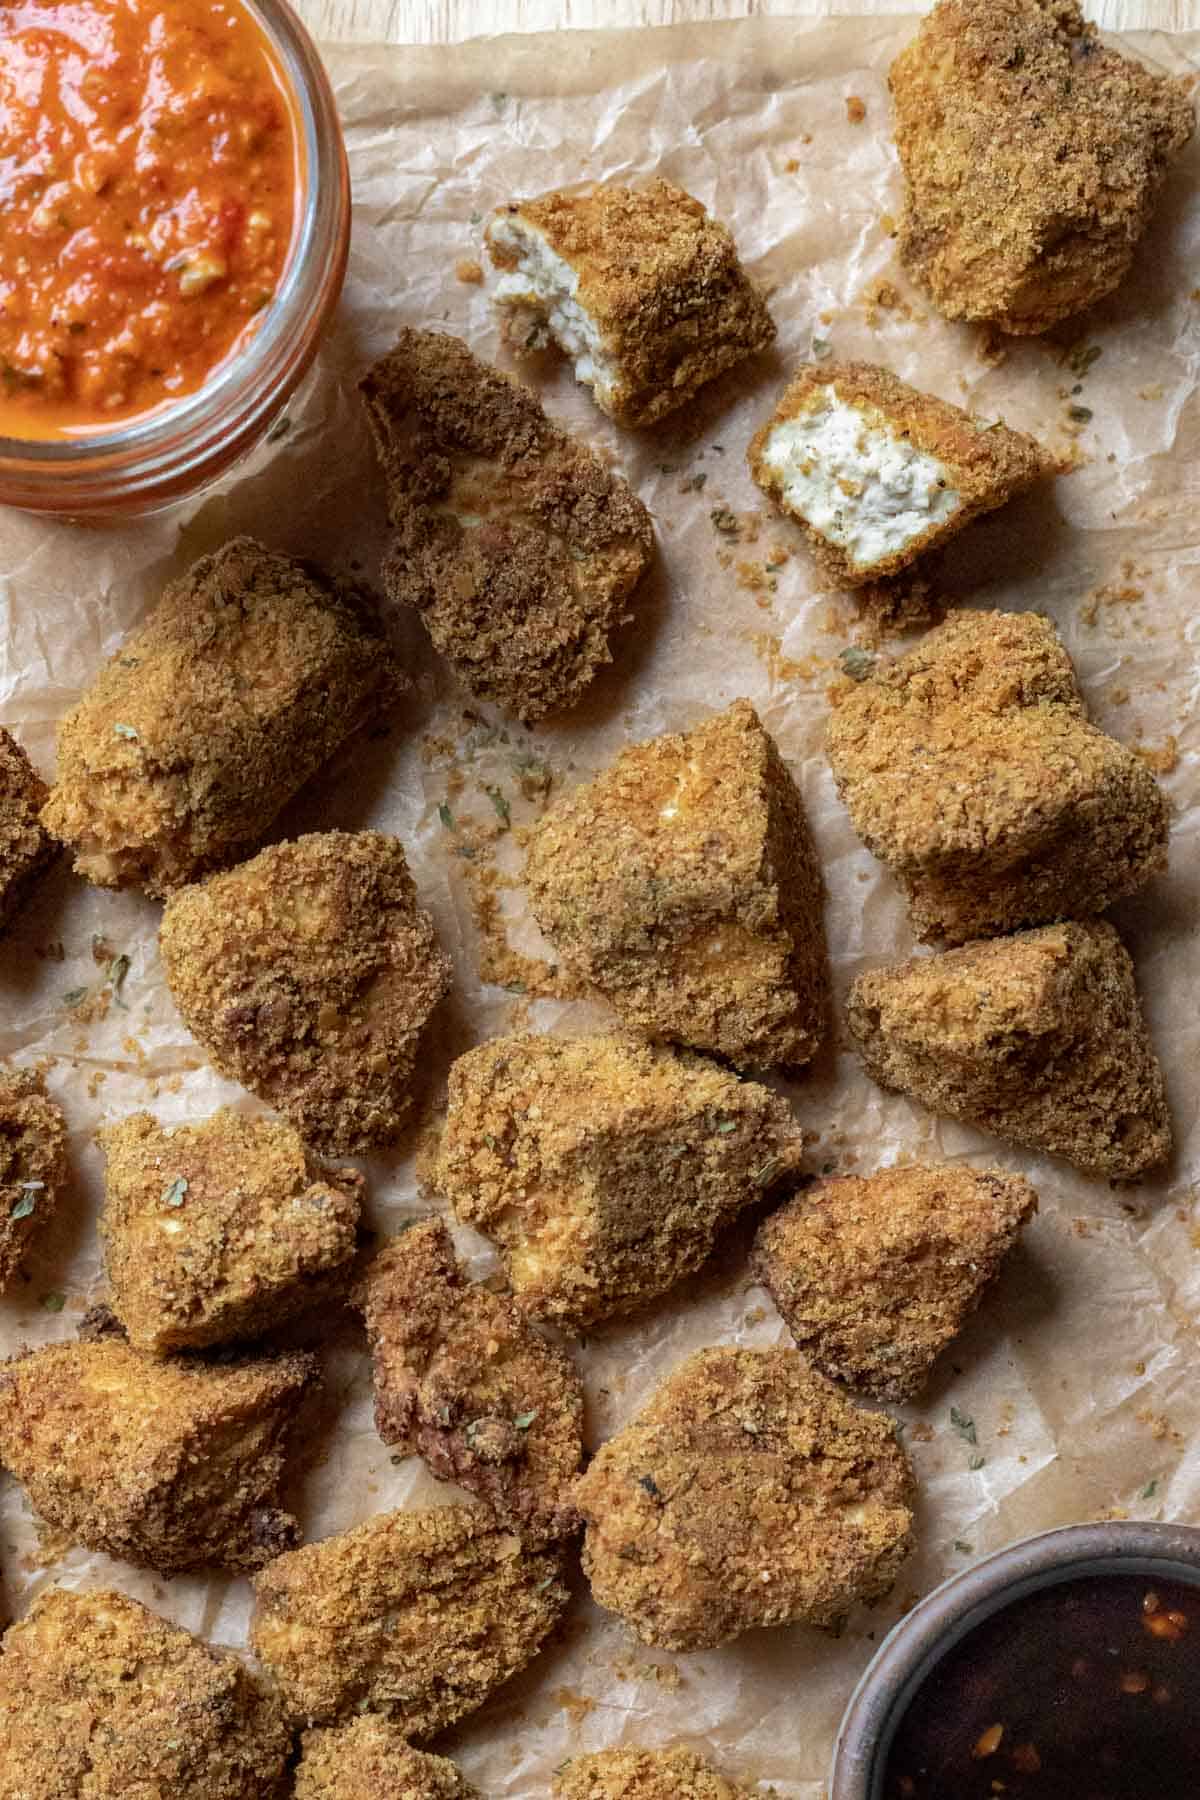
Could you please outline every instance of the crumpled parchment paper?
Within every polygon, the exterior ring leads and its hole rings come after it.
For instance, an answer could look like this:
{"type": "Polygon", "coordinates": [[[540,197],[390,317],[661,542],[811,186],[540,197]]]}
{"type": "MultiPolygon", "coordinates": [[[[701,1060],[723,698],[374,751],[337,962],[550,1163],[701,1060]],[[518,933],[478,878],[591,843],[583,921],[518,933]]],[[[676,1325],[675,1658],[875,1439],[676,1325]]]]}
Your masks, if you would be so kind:
{"type": "MultiPolygon", "coordinates": [[[[1042,1208],[983,1311],[944,1360],[922,1405],[903,1410],[920,1485],[919,1548],[889,1603],[855,1617],[838,1640],[803,1628],[756,1634],[709,1654],[673,1657],[641,1649],[581,1591],[564,1632],[530,1670],[443,1744],[488,1796],[546,1795],[554,1766],[583,1749],[689,1738],[747,1782],[818,1800],[842,1706],[880,1636],[912,1599],[989,1549],[1029,1532],[1103,1515],[1200,1520],[1200,1212],[1197,1208],[1198,641],[1200,470],[1200,145],[1175,170],[1131,281],[1084,323],[1078,345],[1103,350],[1081,377],[1057,346],[1017,342],[997,361],[981,332],[940,321],[899,271],[889,230],[901,200],[886,99],[886,69],[914,22],[767,20],[656,31],[506,39],[445,49],[327,50],[347,130],[357,208],[349,278],[339,322],[286,424],[218,492],[136,524],[90,528],[6,514],[0,520],[0,714],[50,775],[56,720],[173,574],[235,531],[373,575],[383,540],[382,500],[352,384],[403,323],[447,328],[491,358],[499,345],[484,286],[470,280],[486,212],[510,196],[598,178],[672,177],[732,224],[748,267],[771,287],[778,351],[716,385],[685,418],[638,437],[612,428],[560,364],[534,374],[551,413],[609,452],[656,514],[661,554],[612,668],[573,715],[531,734],[466,699],[409,618],[394,621],[417,687],[384,737],[360,738],[284,814],[275,836],[326,825],[398,832],[456,967],[457,988],[436,1029],[424,1112],[406,1141],[370,1162],[370,1224],[382,1232],[429,1205],[414,1167],[454,1054],[501,1029],[585,1029],[606,1017],[599,1004],[539,1000],[481,980],[472,895],[489,871],[519,871],[518,829],[554,794],[602,767],[624,742],[692,724],[741,694],[752,698],[802,784],[827,878],[829,940],[839,995],[858,968],[912,947],[897,890],[849,831],[821,750],[826,690],[863,625],[852,602],[823,593],[795,530],[769,514],[744,469],[744,446],[793,364],[819,338],[837,355],[875,357],[918,385],[1082,453],[1082,467],[970,530],[949,553],[946,582],[963,604],[1046,609],[1063,631],[1098,722],[1156,755],[1176,810],[1170,873],[1120,911],[1169,1083],[1179,1151],[1161,1179],[1121,1190],[1018,1152],[877,1091],[840,1036],[791,1094],[813,1138],[813,1169],[866,1170],[899,1157],[998,1163],[1030,1174],[1042,1208]],[[975,1444],[951,1423],[951,1408],[974,1422],[975,1444]]],[[[0,958],[0,1054],[50,1062],[48,1081],[69,1115],[74,1184],[19,1293],[0,1301],[3,1349],[62,1338],[103,1290],[94,1226],[103,1169],[92,1135],[102,1121],[145,1106],[173,1123],[249,1097],[214,1076],[174,1014],[156,953],[156,905],[86,888],[59,865],[0,958]],[[82,986],[101,996],[87,1025],[63,999],[82,986]],[[129,971],[104,1011],[106,965],[128,955],[129,971]]],[[[687,1351],[712,1342],[772,1343],[784,1335],[734,1233],[706,1273],[637,1319],[608,1325],[579,1347],[593,1444],[621,1425],[687,1351]]],[[[322,1536],[384,1509],[448,1496],[414,1461],[395,1466],[372,1432],[365,1349],[350,1324],[327,1342],[327,1429],[294,1484],[307,1535],[322,1536]]],[[[3,1478],[3,1587],[14,1615],[48,1582],[113,1582],[214,1641],[243,1645],[250,1591],[240,1579],[160,1579],[76,1550],[47,1568],[20,1490],[3,1478]]],[[[1200,68],[1200,37],[1131,39],[1129,48],[1178,73],[1200,68]]],[[[494,895],[514,951],[544,952],[516,884],[494,895]]],[[[457,1232],[480,1276],[495,1265],[483,1240],[457,1232]]]]}

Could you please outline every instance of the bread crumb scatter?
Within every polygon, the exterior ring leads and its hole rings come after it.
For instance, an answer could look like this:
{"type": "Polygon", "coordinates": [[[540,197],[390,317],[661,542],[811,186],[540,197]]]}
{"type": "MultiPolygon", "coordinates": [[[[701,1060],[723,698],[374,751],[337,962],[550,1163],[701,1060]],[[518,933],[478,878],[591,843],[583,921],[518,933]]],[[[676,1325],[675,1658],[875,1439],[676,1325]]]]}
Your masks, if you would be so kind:
{"type": "Polygon", "coordinates": [[[712,1765],[693,1752],[679,1745],[653,1751],[627,1747],[575,1757],[557,1770],[552,1790],[555,1800],[750,1800],[761,1791],[736,1785],[720,1775],[712,1765]]]}

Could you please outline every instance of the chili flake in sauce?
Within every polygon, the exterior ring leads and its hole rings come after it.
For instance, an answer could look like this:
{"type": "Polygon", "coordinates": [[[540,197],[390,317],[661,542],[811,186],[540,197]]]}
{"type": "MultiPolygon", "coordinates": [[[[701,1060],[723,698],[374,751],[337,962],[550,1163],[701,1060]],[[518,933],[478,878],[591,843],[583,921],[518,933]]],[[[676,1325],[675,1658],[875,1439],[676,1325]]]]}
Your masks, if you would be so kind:
{"type": "Polygon", "coordinates": [[[15,0],[0,12],[0,433],[21,438],[49,438],[105,429],[193,392],[250,332],[277,290],[296,222],[300,184],[300,131],[283,74],[261,25],[238,0],[15,0]]]}

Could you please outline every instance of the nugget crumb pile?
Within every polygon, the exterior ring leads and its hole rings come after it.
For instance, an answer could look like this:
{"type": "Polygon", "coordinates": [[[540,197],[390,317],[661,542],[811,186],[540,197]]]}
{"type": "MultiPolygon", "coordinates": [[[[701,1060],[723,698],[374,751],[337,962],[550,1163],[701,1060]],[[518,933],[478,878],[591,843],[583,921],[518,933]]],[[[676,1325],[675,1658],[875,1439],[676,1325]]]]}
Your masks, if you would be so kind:
{"type": "Polygon", "coordinates": [[[653,532],[650,516],[628,485],[595,455],[548,420],[534,392],[477,359],[459,339],[435,332],[404,330],[393,350],[373,366],[360,385],[387,485],[393,539],[383,569],[388,596],[420,613],[434,644],[472,693],[528,721],[572,705],[612,655],[611,636],[632,617],[630,599],[652,556],[653,532]]]}
{"type": "Polygon", "coordinates": [[[913,651],[893,663],[877,663],[867,678],[837,693],[826,742],[838,788],[860,838],[901,880],[919,936],[956,943],[1067,917],[1089,916],[1134,891],[1167,865],[1168,816],[1165,796],[1142,759],[1089,723],[1069,657],[1051,622],[1034,614],[961,613],[927,635],[913,651]]]}
{"type": "Polygon", "coordinates": [[[751,1800],[751,1791],[726,1780],[707,1761],[680,1745],[660,1750],[624,1748],[575,1757],[556,1774],[553,1789],[555,1800],[751,1800]]]}
{"type": "Polygon", "coordinates": [[[883,1086],[908,1093],[934,1111],[969,1122],[1026,1147],[1058,1154],[1089,1173],[1133,1179],[1165,1161],[1172,1143],[1162,1073],[1143,1018],[1131,961],[1113,928],[1105,922],[1067,922],[872,970],[854,980],[847,1000],[847,1022],[869,1073],[883,1086]]]}
{"type": "Polygon", "coordinates": [[[422,1032],[451,981],[451,966],[437,945],[432,920],[419,905],[400,841],[380,833],[330,831],[271,846],[242,866],[171,896],[160,931],[161,952],[172,996],[185,1022],[218,1068],[282,1112],[318,1150],[353,1155],[394,1138],[411,1106],[413,1078],[422,1032]]]}
{"type": "Polygon", "coordinates": [[[30,1241],[46,1227],[55,1211],[68,1174],[66,1121],[59,1105],[47,1095],[43,1078],[37,1072],[0,1063],[0,1293],[10,1290],[18,1279],[30,1241]]]}
{"type": "Polygon", "coordinates": [[[243,536],[202,559],[167,589],[148,619],[101,669],[79,703],[58,725],[58,777],[42,816],[47,827],[74,850],[76,871],[102,886],[137,886],[158,897],[247,852],[263,835],[286,801],[327,761],[343,740],[394,697],[401,680],[365,594],[243,536]]]}
{"type": "Polygon", "coordinates": [[[700,1351],[675,1370],[636,1419],[602,1448],[577,1486],[577,1500],[587,1524],[583,1561],[597,1603],[620,1616],[643,1643],[676,1650],[712,1649],[750,1628],[801,1621],[831,1628],[857,1603],[879,1598],[889,1590],[910,1548],[915,1482],[889,1418],[857,1408],[791,1349],[748,1350],[721,1347],[700,1351]]]}
{"type": "Polygon", "coordinates": [[[311,1730],[302,1734],[302,1756],[295,1772],[294,1800],[478,1800],[477,1790],[467,1783],[448,1759],[416,1750],[409,1745],[398,1725],[377,1716],[363,1715],[340,1727],[311,1730]]]}
{"type": "Polygon", "coordinates": [[[517,1535],[497,1527],[482,1508],[452,1506],[381,1514],[352,1530],[281,1556],[254,1580],[257,1602],[251,1628],[251,1644],[276,1681],[289,1715],[298,1722],[332,1722],[358,1711],[382,1713],[400,1726],[408,1737],[423,1741],[479,1707],[491,1692],[530,1661],[561,1616],[568,1598],[558,1551],[523,1547],[517,1535]]]}
{"type": "Polygon", "coordinates": [[[201,1123],[166,1129],[145,1112],[133,1115],[99,1133],[106,1158],[105,1199],[100,1225],[114,1309],[134,1346],[159,1354],[259,1336],[331,1290],[325,1276],[348,1263],[354,1253],[364,1178],[351,1168],[325,1172],[308,1154],[297,1132],[280,1121],[247,1117],[225,1107],[201,1123]]]}
{"type": "Polygon", "coordinates": [[[555,805],[532,832],[525,869],[531,909],[566,964],[596,987],[628,1024],[649,1034],[722,1055],[739,1067],[799,1066],[812,1059],[827,1025],[828,985],[820,874],[799,792],[750,702],[740,700],[688,734],[657,737],[623,751],[608,770],[555,805]]]}
{"type": "Polygon", "coordinates": [[[0,937],[19,914],[38,878],[55,854],[55,842],[40,821],[40,812],[49,794],[45,783],[38,776],[24,750],[7,731],[0,727],[0,937]]]}
{"type": "Polygon", "coordinates": [[[756,1083],[741,1080],[698,1057],[612,1035],[572,1039],[522,1035],[493,1040],[461,1056],[450,1071],[448,1115],[434,1178],[461,1218],[497,1239],[518,1301],[531,1313],[565,1324],[593,1323],[650,1300],[702,1264],[720,1231],[741,1210],[800,1172],[804,1139],[785,1101],[756,1083]]]}
{"type": "Polygon", "coordinates": [[[907,191],[899,245],[902,262],[947,317],[989,321],[1008,333],[1037,333],[1095,303],[1119,283],[1129,268],[1170,164],[1188,141],[1195,122],[1185,83],[1155,75],[1103,44],[1076,0],[941,0],[890,69],[896,135],[907,191]]]}
{"type": "Polygon", "coordinates": [[[978,1172],[966,1166],[907,1166],[819,1183],[770,1216],[757,1231],[753,1263],[802,1353],[820,1370],[873,1398],[900,1402],[918,1394],[937,1356],[956,1336],[1037,1207],[1037,1195],[1024,1177],[997,1170],[978,1172]]]}

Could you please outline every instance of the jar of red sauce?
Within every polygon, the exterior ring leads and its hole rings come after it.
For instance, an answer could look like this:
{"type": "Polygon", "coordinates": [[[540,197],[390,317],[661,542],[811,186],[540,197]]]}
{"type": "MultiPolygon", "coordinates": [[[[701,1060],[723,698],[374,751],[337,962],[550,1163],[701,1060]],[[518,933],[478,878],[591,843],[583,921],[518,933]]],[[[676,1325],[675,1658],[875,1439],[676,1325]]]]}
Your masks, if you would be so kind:
{"type": "Polygon", "coordinates": [[[341,293],[349,247],[350,193],[344,144],[329,80],[313,43],[285,0],[19,0],[0,15],[0,503],[85,518],[152,510],[213,481],[266,434],[308,370],[341,293]]]}

